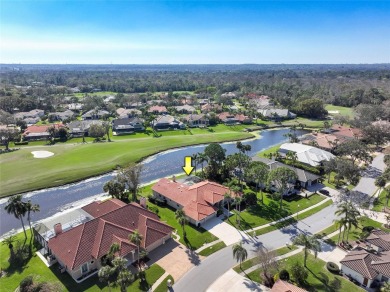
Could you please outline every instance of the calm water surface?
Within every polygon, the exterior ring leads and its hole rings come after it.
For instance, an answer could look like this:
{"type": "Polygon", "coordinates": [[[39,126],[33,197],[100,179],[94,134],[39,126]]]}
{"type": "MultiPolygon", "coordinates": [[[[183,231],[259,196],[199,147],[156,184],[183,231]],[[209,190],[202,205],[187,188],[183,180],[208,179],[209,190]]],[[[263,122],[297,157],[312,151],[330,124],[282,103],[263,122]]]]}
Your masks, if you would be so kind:
{"type": "MultiPolygon", "coordinates": [[[[89,179],[73,184],[26,193],[23,198],[29,198],[32,202],[40,205],[40,212],[31,214],[33,222],[52,216],[57,213],[84,203],[103,194],[103,185],[115,176],[114,172],[104,175],[89,179]]],[[[182,168],[185,156],[190,156],[198,152],[202,152],[207,145],[201,145],[197,146],[190,146],[178,149],[166,151],[148,158],[143,161],[143,171],[141,177],[141,182],[146,183],[164,177],[183,172],[182,168]]],[[[242,143],[251,146],[251,150],[248,155],[252,156],[263,150],[288,140],[283,135],[289,132],[289,129],[278,129],[260,132],[260,137],[242,143]]],[[[7,214],[4,209],[7,200],[3,198],[0,202],[0,236],[14,229],[22,227],[20,221],[12,216],[7,214]]],[[[222,143],[223,148],[225,148],[228,155],[237,152],[235,143],[222,143]]],[[[301,135],[308,132],[299,130],[296,135],[301,135]]]]}

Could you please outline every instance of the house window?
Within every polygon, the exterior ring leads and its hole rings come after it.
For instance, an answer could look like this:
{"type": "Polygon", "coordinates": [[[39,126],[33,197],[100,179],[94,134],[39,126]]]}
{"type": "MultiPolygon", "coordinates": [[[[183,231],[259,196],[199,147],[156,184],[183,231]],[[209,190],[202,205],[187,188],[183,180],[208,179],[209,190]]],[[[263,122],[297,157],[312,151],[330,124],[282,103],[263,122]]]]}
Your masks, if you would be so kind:
{"type": "Polygon", "coordinates": [[[88,264],[86,263],[84,264],[83,264],[81,268],[82,272],[82,274],[84,274],[88,272],[88,264]]]}

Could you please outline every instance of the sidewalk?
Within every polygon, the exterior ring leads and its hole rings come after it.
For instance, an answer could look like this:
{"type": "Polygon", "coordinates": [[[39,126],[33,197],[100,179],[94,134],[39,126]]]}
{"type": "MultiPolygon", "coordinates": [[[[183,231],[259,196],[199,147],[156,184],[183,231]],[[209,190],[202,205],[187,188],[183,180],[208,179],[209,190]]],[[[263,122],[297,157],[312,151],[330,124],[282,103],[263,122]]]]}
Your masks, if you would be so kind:
{"type": "Polygon", "coordinates": [[[166,272],[152,285],[151,290],[152,291],[154,291],[162,282],[169,274],[170,273],[166,272]]]}
{"type": "MultiPolygon", "coordinates": [[[[275,259],[277,260],[275,261],[279,261],[283,259],[294,255],[300,253],[303,249],[303,247],[298,247],[298,249],[292,251],[281,256],[277,256],[275,259]]],[[[253,266],[246,270],[241,272],[240,275],[242,276],[246,276],[244,275],[248,274],[257,269],[262,265],[259,264],[257,264],[253,266]]]]}
{"type": "Polygon", "coordinates": [[[305,209],[303,209],[295,213],[283,218],[266,224],[242,231],[245,233],[249,233],[275,224],[280,222],[285,221],[292,218],[296,218],[297,216],[298,215],[317,207],[325,203],[330,200],[332,199],[330,198],[326,198],[320,202],[305,209]]]}

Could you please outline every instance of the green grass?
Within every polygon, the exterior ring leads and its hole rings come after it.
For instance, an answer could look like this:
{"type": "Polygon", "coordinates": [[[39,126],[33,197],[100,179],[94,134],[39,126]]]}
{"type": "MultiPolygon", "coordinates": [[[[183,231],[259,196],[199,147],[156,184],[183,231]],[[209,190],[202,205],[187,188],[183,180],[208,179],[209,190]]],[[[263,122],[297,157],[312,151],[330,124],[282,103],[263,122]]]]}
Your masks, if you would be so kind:
{"type": "MultiPolygon", "coordinates": [[[[283,200],[283,208],[281,213],[279,210],[279,200],[273,200],[270,194],[264,193],[264,201],[263,205],[260,201],[261,195],[257,194],[259,200],[257,204],[253,206],[249,206],[243,211],[239,215],[241,223],[241,228],[248,229],[263,225],[277,220],[305,209],[322,201],[326,198],[320,194],[315,194],[308,198],[307,199],[300,196],[296,196],[292,201],[283,200]]],[[[227,220],[228,223],[237,228],[239,227],[235,219],[235,215],[227,220]]]]}
{"type": "Polygon", "coordinates": [[[317,233],[317,237],[318,235],[321,239],[322,238],[338,230],[339,230],[339,229],[336,223],[333,224],[327,228],[317,233]]]}
{"type": "Polygon", "coordinates": [[[199,255],[203,256],[207,256],[206,257],[216,252],[221,249],[222,249],[227,246],[226,245],[223,241],[221,241],[199,252],[199,255]]]}
{"type": "Polygon", "coordinates": [[[340,180],[339,184],[337,186],[335,179],[336,174],[335,172],[331,172],[329,182],[328,181],[328,175],[325,175],[322,182],[324,185],[333,189],[337,189],[339,185],[340,186],[347,186],[348,189],[351,190],[355,187],[355,185],[349,184],[344,180],[340,180]]]}
{"type": "Polygon", "coordinates": [[[253,137],[252,134],[241,132],[241,127],[226,128],[221,126],[212,132],[207,131],[200,134],[186,135],[184,139],[183,135],[169,135],[165,131],[160,138],[147,137],[138,139],[130,139],[107,143],[69,144],[37,147],[33,148],[25,147],[17,151],[0,155],[1,174],[0,181],[1,188],[0,197],[33,190],[61,185],[94,176],[113,170],[119,165],[122,166],[138,162],[143,158],[168,149],[198,144],[214,142],[222,142],[243,139],[253,137]],[[35,159],[30,152],[38,150],[49,150],[56,155],[46,159],[35,159]],[[24,183],[19,183],[22,177],[24,183]]]}
{"type": "Polygon", "coordinates": [[[266,149],[267,150],[260,151],[262,152],[257,153],[257,156],[267,158],[269,158],[269,154],[273,154],[278,151],[280,147],[283,144],[279,144],[277,145],[276,145],[266,149]]]}
{"type": "Polygon", "coordinates": [[[387,199],[386,198],[386,193],[388,193],[384,190],[382,190],[382,191],[378,197],[378,198],[375,199],[373,203],[373,207],[372,210],[382,212],[384,208],[385,207],[389,207],[386,203],[387,199]]]}
{"type": "Polygon", "coordinates": [[[353,115],[353,109],[348,107],[336,106],[329,104],[328,103],[325,107],[326,110],[329,111],[337,111],[340,113],[336,114],[332,114],[332,113],[329,115],[341,115],[348,116],[352,117],[353,115]]]}
{"type": "Polygon", "coordinates": [[[156,288],[153,292],[167,292],[168,290],[167,283],[168,279],[170,279],[173,286],[174,282],[174,280],[172,276],[170,275],[168,275],[156,288]]]}
{"type": "MultiPolygon", "coordinates": [[[[326,263],[320,259],[316,258],[310,254],[307,260],[307,270],[309,275],[306,284],[301,288],[303,288],[309,291],[341,291],[345,292],[364,291],[364,290],[347,280],[341,276],[335,275],[329,272],[326,268],[326,263]]],[[[290,272],[292,267],[294,263],[298,262],[303,265],[303,253],[299,253],[281,261],[280,262],[279,270],[285,269],[290,272]]],[[[250,280],[260,283],[264,282],[263,281],[260,274],[262,270],[258,269],[247,275],[250,280]]]]}
{"type": "MultiPolygon", "coordinates": [[[[275,224],[266,227],[255,231],[256,236],[280,229],[285,227],[296,222],[296,216],[295,218],[291,218],[275,224]]],[[[301,220],[310,216],[333,204],[332,200],[328,200],[328,201],[314,208],[304,212],[298,215],[298,220],[301,220]]]]}
{"type": "MultiPolygon", "coordinates": [[[[359,220],[359,224],[357,228],[353,226],[352,227],[349,233],[348,241],[352,241],[359,240],[362,232],[362,228],[366,226],[371,226],[377,229],[381,229],[386,231],[390,230],[384,227],[383,227],[382,223],[376,221],[372,219],[365,216],[362,216],[359,220]]],[[[336,245],[339,236],[337,233],[336,235],[330,238],[329,243],[335,245],[336,245]]],[[[345,234],[345,241],[346,239],[346,232],[345,234]]]]}
{"type": "MultiPolygon", "coordinates": [[[[257,258],[256,257],[243,261],[241,269],[239,264],[232,269],[238,273],[239,273],[246,270],[259,263],[257,258]]],[[[274,250],[277,256],[281,256],[288,253],[298,249],[298,247],[294,245],[290,245],[289,247],[284,247],[274,250]]]]}
{"type": "MultiPolygon", "coordinates": [[[[7,276],[0,279],[0,291],[13,291],[18,287],[21,280],[30,275],[34,276],[37,282],[59,282],[64,291],[89,291],[93,292],[102,291],[109,291],[109,290],[105,283],[100,282],[97,275],[90,278],[78,284],[72,279],[68,273],[61,274],[58,268],[58,265],[55,265],[50,268],[46,267],[39,257],[35,254],[36,250],[34,246],[32,256],[23,266],[19,266],[15,268],[9,266],[8,258],[9,258],[9,247],[1,243],[0,248],[0,262],[1,268],[7,272],[7,276]]],[[[138,279],[131,284],[127,291],[145,291],[158,279],[164,274],[165,270],[156,264],[153,264],[150,268],[146,270],[146,283],[142,284],[138,279]]],[[[18,233],[15,238],[22,244],[24,241],[24,233],[18,233]]],[[[111,291],[118,291],[120,290],[111,288],[111,291]]],[[[30,237],[28,237],[27,244],[29,243],[30,237]]]]}

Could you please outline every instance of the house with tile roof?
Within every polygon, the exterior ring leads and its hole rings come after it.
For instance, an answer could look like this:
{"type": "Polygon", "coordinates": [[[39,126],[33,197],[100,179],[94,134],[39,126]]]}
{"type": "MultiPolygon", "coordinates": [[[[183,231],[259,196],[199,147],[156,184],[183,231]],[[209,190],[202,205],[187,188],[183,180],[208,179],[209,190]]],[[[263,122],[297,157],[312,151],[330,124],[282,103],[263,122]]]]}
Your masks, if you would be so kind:
{"type": "Polygon", "coordinates": [[[151,106],[148,110],[149,113],[160,114],[164,114],[168,113],[167,108],[165,106],[157,105],[153,105],[155,106],[151,106]]]}
{"type": "Polygon", "coordinates": [[[181,129],[185,129],[185,125],[175,117],[174,117],[170,115],[161,115],[157,117],[151,122],[151,126],[156,130],[168,130],[181,129]]]}
{"type": "MultiPolygon", "coordinates": [[[[112,244],[117,243],[120,247],[119,255],[126,258],[130,264],[137,260],[137,247],[129,240],[129,236],[137,229],[142,236],[141,248],[149,252],[157,248],[171,238],[173,228],[166,224],[160,221],[158,216],[135,203],[126,204],[119,200],[115,199],[105,201],[92,203],[83,207],[82,210],[90,220],[76,226],[72,224],[65,226],[60,223],[54,225],[54,231],[48,230],[43,234],[39,235],[40,241],[43,239],[47,241],[47,246],[51,257],[55,258],[63,269],[69,273],[76,282],[80,282],[86,279],[86,277],[96,273],[101,266],[112,244]]],[[[36,236],[40,232],[35,232],[36,236]]]]}
{"type": "Polygon", "coordinates": [[[367,249],[359,248],[350,252],[340,261],[342,273],[358,282],[363,286],[370,287],[373,282],[390,282],[390,234],[381,230],[373,230],[365,241],[367,249]]]}
{"type": "Polygon", "coordinates": [[[144,124],[144,120],[137,117],[132,117],[134,118],[121,118],[112,120],[112,127],[113,135],[131,134],[131,133],[144,131],[145,129],[144,124]]]}
{"type": "Polygon", "coordinates": [[[184,117],[184,121],[186,122],[189,127],[207,127],[209,124],[209,120],[206,114],[190,114],[184,117]]]}
{"type": "Polygon", "coordinates": [[[48,139],[49,135],[50,136],[48,131],[49,127],[54,126],[57,130],[65,126],[62,124],[53,124],[51,125],[32,125],[27,127],[22,135],[23,136],[23,140],[27,141],[36,140],[48,139]]]}
{"type": "Polygon", "coordinates": [[[227,187],[211,181],[204,181],[191,185],[178,182],[174,179],[172,180],[165,178],[158,181],[152,188],[154,199],[165,201],[167,204],[175,209],[183,209],[189,220],[194,226],[199,226],[215,216],[217,212],[219,204],[224,202],[224,193],[231,193],[233,198],[237,195],[231,192],[227,187]]]}

